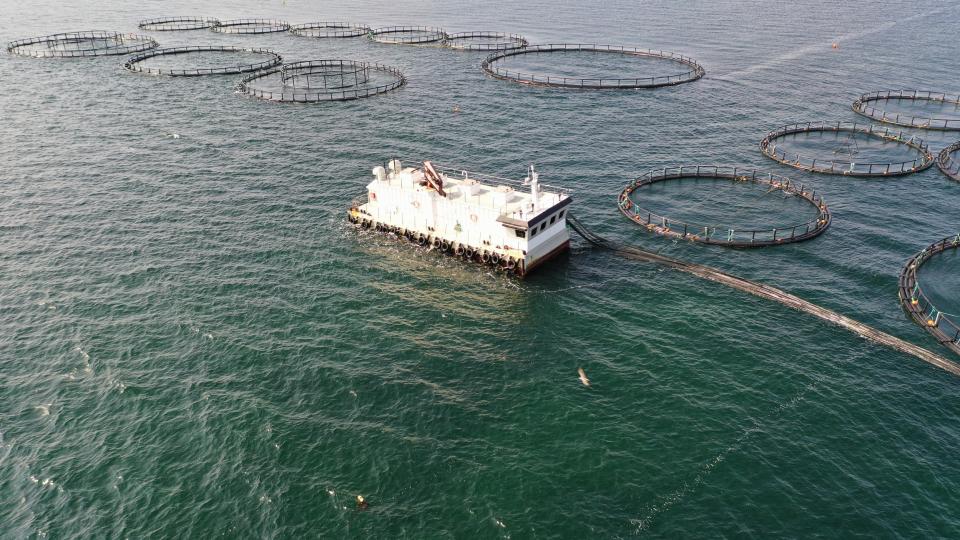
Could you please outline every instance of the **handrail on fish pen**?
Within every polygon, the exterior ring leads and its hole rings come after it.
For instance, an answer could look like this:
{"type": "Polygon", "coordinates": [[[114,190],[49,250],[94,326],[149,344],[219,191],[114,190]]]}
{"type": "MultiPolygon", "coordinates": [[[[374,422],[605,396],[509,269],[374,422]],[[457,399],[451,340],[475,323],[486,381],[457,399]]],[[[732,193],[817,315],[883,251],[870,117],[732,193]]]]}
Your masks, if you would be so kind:
{"type": "Polygon", "coordinates": [[[345,60],[315,60],[277,66],[250,74],[237,83],[234,91],[263,100],[281,103],[310,103],[336,101],[346,101],[370,97],[388,92],[401,87],[406,83],[406,78],[398,69],[385,65],[345,60]],[[309,70],[309,65],[322,66],[324,62],[331,66],[335,63],[361,70],[365,73],[378,72],[392,77],[391,82],[374,86],[319,90],[308,89],[300,91],[294,88],[289,91],[285,89],[276,91],[262,89],[254,86],[255,81],[274,75],[278,75],[282,84],[286,69],[289,76],[294,77],[292,70],[301,68],[309,70]]]}
{"type": "Polygon", "coordinates": [[[226,74],[236,74],[254,72],[282,64],[282,57],[272,50],[259,48],[243,48],[223,46],[187,46],[152,50],[128,58],[123,65],[126,70],[152,75],[179,76],[196,76],[226,74]],[[268,59],[261,62],[241,65],[207,68],[196,68],[174,69],[143,67],[140,63],[151,58],[161,56],[200,53],[206,52],[229,53],[237,52],[269,55],[268,59]]]}
{"type": "Polygon", "coordinates": [[[937,165],[943,174],[955,181],[960,182],[960,156],[960,140],[945,148],[938,154],[937,161],[937,165]]]}
{"type": "Polygon", "coordinates": [[[930,130],[951,131],[960,131],[960,119],[925,117],[896,112],[888,112],[870,105],[871,102],[891,100],[910,100],[936,102],[960,106],[960,95],[954,95],[927,91],[911,90],[888,91],[890,90],[863,94],[852,104],[852,111],[880,122],[899,126],[930,130]]]}
{"type": "Polygon", "coordinates": [[[934,164],[934,157],[925,141],[914,136],[907,137],[902,130],[895,132],[887,128],[870,124],[863,125],[852,122],[829,122],[814,122],[798,123],[782,126],[766,134],[759,146],[764,155],[782,164],[806,171],[827,174],[867,177],[879,177],[904,175],[925,170],[934,164]],[[816,132],[844,132],[863,135],[873,138],[905,145],[918,152],[920,156],[911,161],[881,163],[877,162],[863,163],[845,160],[835,160],[811,159],[793,151],[789,153],[777,147],[776,140],[789,135],[816,132]]]}
{"type": "Polygon", "coordinates": [[[78,31],[22,39],[7,43],[6,49],[10,54],[39,58],[66,57],[72,58],[123,55],[152,49],[158,47],[158,42],[151,37],[130,33],[124,33],[109,31],[78,31]]]}
{"type": "Polygon", "coordinates": [[[940,311],[929,298],[918,281],[917,274],[922,265],[935,255],[940,254],[948,250],[960,250],[960,234],[943,239],[930,245],[907,261],[900,275],[898,296],[902,306],[912,319],[934,336],[938,341],[956,353],[960,355],[960,324],[950,318],[955,316],[940,311]]]}
{"type": "Polygon", "coordinates": [[[608,45],[586,44],[545,44],[494,53],[485,59],[481,65],[484,72],[494,78],[533,86],[590,89],[621,89],[654,88],[676,85],[695,81],[704,76],[705,70],[697,61],[684,55],[667,51],[608,45]],[[689,69],[681,73],[660,76],[642,77],[580,78],[574,77],[553,77],[510,71],[495,64],[506,59],[528,54],[544,54],[557,52],[591,52],[661,59],[681,64],[689,69]]]}
{"type": "Polygon", "coordinates": [[[665,168],[644,174],[624,188],[618,197],[618,209],[630,220],[644,227],[647,231],[670,238],[678,238],[700,243],[740,248],[775,246],[809,240],[822,234],[831,224],[831,214],[822,196],[815,191],[781,176],[749,169],[725,166],[708,166],[696,165],[665,168]],[[807,202],[817,210],[817,217],[804,223],[764,229],[736,229],[732,227],[695,224],[669,218],[642,207],[630,197],[638,189],[661,182],[685,178],[725,179],[735,182],[746,182],[768,186],[773,190],[797,197],[807,202]]]}
{"type": "Polygon", "coordinates": [[[141,20],[137,26],[141,29],[151,31],[185,31],[207,29],[220,24],[219,20],[215,18],[211,18],[187,16],[174,16],[172,17],[161,17],[141,20]]]}

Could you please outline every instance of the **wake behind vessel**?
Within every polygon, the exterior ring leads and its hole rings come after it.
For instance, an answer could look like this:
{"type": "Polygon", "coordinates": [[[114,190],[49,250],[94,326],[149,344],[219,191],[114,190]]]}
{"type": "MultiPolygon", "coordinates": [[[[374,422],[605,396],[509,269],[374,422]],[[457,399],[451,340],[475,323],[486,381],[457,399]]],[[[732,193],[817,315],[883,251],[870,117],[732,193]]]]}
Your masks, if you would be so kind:
{"type": "Polygon", "coordinates": [[[523,276],[569,248],[569,236],[566,226],[567,206],[573,201],[564,190],[544,190],[533,167],[529,166],[528,175],[522,182],[462,171],[425,161],[418,167],[404,167],[399,160],[395,159],[373,169],[374,180],[367,185],[366,202],[356,202],[349,210],[349,220],[363,227],[397,234],[421,245],[429,245],[440,250],[503,269],[523,276]]]}

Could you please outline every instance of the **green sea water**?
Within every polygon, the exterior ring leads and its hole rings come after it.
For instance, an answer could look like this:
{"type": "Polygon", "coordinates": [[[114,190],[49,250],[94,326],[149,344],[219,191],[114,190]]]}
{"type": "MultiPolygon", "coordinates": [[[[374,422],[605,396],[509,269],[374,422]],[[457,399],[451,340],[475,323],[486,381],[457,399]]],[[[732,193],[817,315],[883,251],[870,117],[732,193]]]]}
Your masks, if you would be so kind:
{"type": "MultiPolygon", "coordinates": [[[[395,65],[409,78],[403,89],[370,99],[319,105],[276,105],[233,94],[238,77],[164,78],[127,73],[118,58],[45,60],[0,56],[0,538],[714,538],[718,537],[953,538],[960,536],[960,402],[956,377],[795,311],[666,269],[620,258],[576,239],[570,254],[521,281],[350,227],[344,212],[370,181],[370,169],[389,157],[426,160],[517,178],[534,162],[546,183],[569,187],[577,217],[604,236],[771,284],[954,359],[897,306],[897,276],[905,260],[931,242],[960,231],[960,186],[935,170],[887,180],[812,175],[777,165],[756,147],[767,130],[798,121],[863,121],[849,107],[860,93],[886,89],[959,90],[956,1],[807,2],[667,1],[585,3],[359,2],[342,5],[282,2],[43,1],[2,6],[0,41],[84,28],[135,32],[138,19],[168,15],[281,18],[296,23],[336,19],[379,26],[411,24],[521,33],[533,43],[578,42],[660,48],[695,57],[708,71],[699,82],[650,91],[585,92],[525,87],[489,78],[478,68],[484,54],[287,35],[233,36],[209,32],[151,33],[164,46],[204,44],[268,47],[288,61],[341,58],[395,65]],[[813,241],[771,249],[740,251],[674,242],[648,234],[618,214],[619,189],[644,171],[689,164],[739,165],[785,175],[822,192],[835,215],[831,229],[813,241]],[[593,386],[581,385],[576,368],[584,368],[593,386]],[[356,494],[370,501],[366,511],[356,509],[356,494]]],[[[662,208],[720,223],[748,215],[753,226],[769,208],[771,225],[806,217],[805,211],[768,197],[742,215],[704,196],[679,201],[662,191],[662,208]]],[[[920,275],[947,312],[958,313],[957,256],[933,259],[920,275]]],[[[937,152],[960,135],[916,131],[937,152]]]]}

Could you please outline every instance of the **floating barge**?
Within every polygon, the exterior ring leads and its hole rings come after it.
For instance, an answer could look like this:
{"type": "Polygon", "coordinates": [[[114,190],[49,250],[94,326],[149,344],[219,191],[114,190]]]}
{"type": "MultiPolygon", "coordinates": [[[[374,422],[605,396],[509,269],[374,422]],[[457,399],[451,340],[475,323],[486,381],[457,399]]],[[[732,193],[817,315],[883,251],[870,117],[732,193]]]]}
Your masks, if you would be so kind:
{"type": "Polygon", "coordinates": [[[569,235],[566,226],[567,208],[573,200],[565,191],[541,185],[536,171],[531,165],[523,182],[477,174],[438,165],[425,161],[417,167],[404,167],[399,160],[394,159],[372,170],[374,178],[367,186],[366,201],[354,202],[348,213],[349,220],[362,227],[395,234],[416,243],[523,276],[569,249],[569,235]]]}

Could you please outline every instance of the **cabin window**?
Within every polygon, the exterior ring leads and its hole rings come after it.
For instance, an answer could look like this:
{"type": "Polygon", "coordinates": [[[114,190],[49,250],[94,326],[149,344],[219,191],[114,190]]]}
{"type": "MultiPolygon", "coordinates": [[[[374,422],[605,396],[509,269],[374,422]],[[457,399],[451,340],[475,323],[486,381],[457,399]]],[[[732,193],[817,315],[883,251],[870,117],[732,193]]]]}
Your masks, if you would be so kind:
{"type": "Polygon", "coordinates": [[[560,218],[563,218],[565,211],[566,210],[562,211],[558,214],[559,219],[560,218]]]}
{"type": "Polygon", "coordinates": [[[543,231],[545,229],[546,225],[546,223],[542,223],[539,229],[541,231],[543,231]]]}
{"type": "Polygon", "coordinates": [[[525,238],[526,234],[526,231],[517,229],[515,230],[515,234],[517,237],[524,238],[525,238]]]}
{"type": "Polygon", "coordinates": [[[549,223],[552,225],[555,223],[557,216],[555,215],[553,216],[552,216],[549,223]]]}
{"type": "Polygon", "coordinates": [[[534,228],[530,230],[530,238],[532,238],[537,234],[538,230],[535,228],[534,228]]]}

